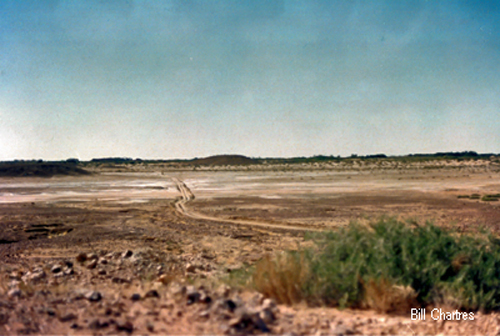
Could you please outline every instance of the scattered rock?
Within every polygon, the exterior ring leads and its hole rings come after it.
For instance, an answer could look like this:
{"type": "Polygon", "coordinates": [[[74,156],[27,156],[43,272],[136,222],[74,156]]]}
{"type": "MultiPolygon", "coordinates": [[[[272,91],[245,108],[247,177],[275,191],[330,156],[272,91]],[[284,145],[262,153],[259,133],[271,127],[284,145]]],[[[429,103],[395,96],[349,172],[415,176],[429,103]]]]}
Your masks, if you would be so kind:
{"type": "Polygon", "coordinates": [[[256,314],[251,314],[247,312],[242,312],[229,321],[229,326],[234,329],[238,332],[250,332],[256,329],[265,332],[270,332],[270,330],[262,319],[256,314]]]}
{"type": "Polygon", "coordinates": [[[335,335],[353,335],[357,333],[352,329],[347,327],[345,327],[347,326],[336,324],[332,329],[332,334],[335,335]]]}
{"type": "Polygon", "coordinates": [[[231,288],[229,286],[225,285],[222,285],[216,290],[216,294],[225,298],[227,298],[229,295],[231,291],[231,288]]]}
{"type": "Polygon", "coordinates": [[[9,320],[10,316],[7,311],[1,310],[0,311],[0,326],[7,324],[9,320]]]}
{"type": "Polygon", "coordinates": [[[208,295],[205,291],[201,291],[200,294],[200,299],[199,297],[200,302],[202,302],[208,304],[212,302],[212,300],[211,296],[208,295]]]}
{"type": "Polygon", "coordinates": [[[133,324],[129,321],[118,320],[117,322],[116,320],[116,329],[119,331],[124,331],[131,334],[134,328],[133,324]]]}
{"type": "Polygon", "coordinates": [[[124,283],[130,283],[131,281],[132,280],[118,277],[113,277],[112,280],[113,283],[123,284],[124,283]]]}
{"type": "Polygon", "coordinates": [[[187,290],[186,286],[176,283],[174,283],[170,286],[169,291],[169,293],[173,296],[183,296],[186,294],[187,290]]]}
{"type": "Polygon", "coordinates": [[[186,272],[191,273],[195,273],[196,269],[196,266],[190,263],[186,264],[186,272]]]}
{"type": "Polygon", "coordinates": [[[9,278],[13,280],[21,280],[22,274],[22,273],[18,271],[14,271],[9,274],[9,278]]]}
{"type": "Polygon", "coordinates": [[[100,329],[105,328],[109,326],[109,322],[105,321],[100,321],[99,319],[95,319],[91,321],[88,326],[91,329],[100,329]]]}
{"type": "Polygon", "coordinates": [[[115,252],[110,252],[108,253],[104,256],[104,257],[108,259],[113,259],[115,256],[115,252]]]}
{"type": "Polygon", "coordinates": [[[250,303],[254,306],[260,306],[263,302],[265,298],[263,294],[259,293],[256,293],[252,298],[250,303]]]}
{"type": "Polygon", "coordinates": [[[231,312],[235,312],[234,311],[236,308],[237,307],[235,302],[233,300],[229,299],[224,301],[224,307],[231,312]]]}
{"type": "Polygon", "coordinates": [[[13,280],[9,282],[8,285],[9,288],[19,288],[20,282],[19,280],[13,280]]]}
{"type": "Polygon", "coordinates": [[[88,265],[86,267],[89,269],[94,269],[97,265],[97,259],[92,259],[88,265]]]}
{"type": "Polygon", "coordinates": [[[80,252],[76,257],[76,261],[80,263],[82,263],[86,261],[87,259],[87,254],[83,252],[80,252]]]}
{"type": "Polygon", "coordinates": [[[187,305],[190,305],[198,302],[199,300],[200,302],[201,294],[197,290],[193,288],[189,288],[186,293],[187,297],[187,305]]]}
{"type": "Polygon", "coordinates": [[[132,294],[132,295],[130,299],[133,301],[139,301],[141,299],[141,295],[139,293],[136,293],[132,294]]]}
{"type": "Polygon", "coordinates": [[[121,257],[125,259],[128,258],[130,258],[133,254],[134,253],[130,250],[126,250],[128,251],[123,252],[121,257]]]}
{"type": "Polygon", "coordinates": [[[63,271],[63,274],[66,275],[73,275],[74,273],[74,272],[73,268],[66,267],[63,271]]]}
{"type": "Polygon", "coordinates": [[[77,316],[75,314],[71,313],[66,313],[60,316],[59,317],[59,321],[64,322],[68,322],[73,320],[77,318],[77,316]]]}
{"type": "Polygon", "coordinates": [[[267,298],[262,301],[262,309],[268,309],[275,310],[277,307],[276,303],[273,299],[267,298]]]}
{"type": "Polygon", "coordinates": [[[153,289],[146,292],[145,297],[148,298],[159,298],[160,296],[158,292],[159,291],[157,291],[153,289]]]}
{"type": "Polygon", "coordinates": [[[22,278],[22,279],[25,283],[28,282],[37,282],[45,278],[46,276],[45,271],[44,273],[43,269],[36,269],[32,272],[28,271],[22,278]]]}
{"type": "Polygon", "coordinates": [[[62,270],[62,269],[61,265],[55,264],[57,265],[55,265],[51,268],[51,272],[56,274],[61,272],[62,270]]]}
{"type": "Polygon", "coordinates": [[[86,260],[96,260],[98,259],[98,255],[95,253],[91,253],[89,254],[88,254],[86,258],[88,259],[86,260]]]}
{"type": "Polygon", "coordinates": [[[101,300],[102,298],[102,296],[100,292],[96,291],[89,291],[85,294],[85,298],[89,301],[93,302],[97,302],[101,300]]]}
{"type": "Polygon", "coordinates": [[[161,274],[156,280],[156,282],[163,283],[161,284],[168,285],[170,283],[171,279],[171,277],[169,277],[169,276],[165,274],[161,274]]]}
{"type": "Polygon", "coordinates": [[[7,296],[12,297],[21,297],[22,295],[22,291],[18,288],[12,288],[14,289],[10,289],[7,293],[7,296]]]}
{"type": "Polygon", "coordinates": [[[274,314],[270,308],[265,308],[267,309],[264,309],[259,312],[259,316],[264,322],[268,324],[273,323],[276,319],[276,318],[274,314]]]}

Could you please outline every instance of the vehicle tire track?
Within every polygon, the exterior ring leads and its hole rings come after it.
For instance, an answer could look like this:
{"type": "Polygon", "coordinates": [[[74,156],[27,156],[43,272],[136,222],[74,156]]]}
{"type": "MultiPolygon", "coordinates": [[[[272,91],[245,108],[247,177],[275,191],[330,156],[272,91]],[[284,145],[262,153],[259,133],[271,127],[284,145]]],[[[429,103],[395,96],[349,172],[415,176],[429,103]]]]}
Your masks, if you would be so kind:
{"type": "Polygon", "coordinates": [[[309,227],[294,225],[287,225],[265,222],[254,220],[234,219],[230,219],[211,216],[200,213],[192,210],[187,207],[187,203],[195,199],[195,195],[185,183],[177,178],[171,178],[175,183],[177,188],[181,194],[181,197],[175,203],[175,207],[178,213],[184,216],[195,219],[221,222],[239,225],[253,226],[268,229],[282,229],[296,231],[324,231],[315,227],[309,227]]]}

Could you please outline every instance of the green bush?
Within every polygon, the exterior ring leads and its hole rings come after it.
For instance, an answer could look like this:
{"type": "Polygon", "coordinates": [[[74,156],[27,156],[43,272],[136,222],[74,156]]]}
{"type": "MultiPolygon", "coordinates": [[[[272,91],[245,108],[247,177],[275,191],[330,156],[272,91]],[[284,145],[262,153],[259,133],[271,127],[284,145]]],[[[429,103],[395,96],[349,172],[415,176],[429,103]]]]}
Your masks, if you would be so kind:
{"type": "Polygon", "coordinates": [[[490,195],[486,195],[481,198],[482,201],[490,202],[491,201],[499,201],[500,198],[500,194],[492,194],[490,195]]]}
{"type": "MultiPolygon", "coordinates": [[[[381,297],[388,297],[398,290],[408,298],[423,306],[430,304],[449,304],[458,309],[475,310],[494,310],[500,308],[500,243],[489,234],[480,233],[476,236],[464,235],[438,227],[432,224],[410,226],[392,219],[384,219],[368,226],[353,224],[337,231],[310,234],[308,238],[316,242],[316,248],[302,251],[304,267],[307,271],[307,277],[301,280],[300,286],[303,293],[299,295],[311,304],[322,304],[345,307],[374,307],[366,302],[376,302],[381,297]],[[377,293],[377,298],[367,296],[377,293]]],[[[398,309],[390,302],[386,302],[386,311],[398,309]]],[[[392,300],[400,302],[401,296],[392,300]]]]}

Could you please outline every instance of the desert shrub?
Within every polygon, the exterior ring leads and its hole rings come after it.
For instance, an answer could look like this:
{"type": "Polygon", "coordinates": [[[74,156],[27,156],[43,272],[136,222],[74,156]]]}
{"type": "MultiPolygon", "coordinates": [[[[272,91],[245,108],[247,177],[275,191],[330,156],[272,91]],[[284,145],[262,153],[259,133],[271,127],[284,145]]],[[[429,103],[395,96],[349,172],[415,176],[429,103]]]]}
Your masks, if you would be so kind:
{"type": "Polygon", "coordinates": [[[489,234],[464,235],[429,224],[411,226],[392,219],[383,219],[370,225],[351,224],[347,227],[336,231],[311,234],[307,237],[316,243],[317,248],[296,252],[288,252],[288,258],[281,255],[281,259],[269,259],[257,264],[253,277],[266,285],[256,286],[265,294],[287,303],[301,298],[313,305],[321,304],[345,307],[368,307],[383,311],[397,311],[409,306],[448,303],[458,309],[475,310],[492,310],[500,308],[500,243],[489,234]],[[280,287],[282,292],[290,292],[288,300],[280,292],[280,287]]]}
{"type": "Polygon", "coordinates": [[[489,202],[492,201],[499,201],[500,197],[500,194],[491,194],[489,195],[485,195],[480,199],[483,201],[489,202]]]}

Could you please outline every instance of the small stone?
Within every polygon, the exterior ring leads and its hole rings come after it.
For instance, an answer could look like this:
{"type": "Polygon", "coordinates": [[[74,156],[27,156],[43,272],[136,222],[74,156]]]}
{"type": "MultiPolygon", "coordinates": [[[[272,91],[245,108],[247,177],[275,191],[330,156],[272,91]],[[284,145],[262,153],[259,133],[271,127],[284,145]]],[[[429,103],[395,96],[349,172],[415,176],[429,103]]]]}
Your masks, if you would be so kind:
{"type": "Polygon", "coordinates": [[[270,308],[266,308],[259,312],[259,316],[265,323],[269,324],[275,321],[275,316],[270,308]]]}
{"type": "Polygon", "coordinates": [[[87,254],[83,252],[80,252],[76,257],[76,261],[80,263],[82,263],[86,261],[87,259],[87,254]]]}
{"type": "Polygon", "coordinates": [[[200,298],[200,301],[204,303],[208,304],[212,302],[212,300],[211,296],[210,296],[203,292],[200,298]]]}
{"type": "Polygon", "coordinates": [[[8,285],[9,288],[18,288],[20,283],[20,281],[18,280],[13,280],[9,282],[8,285]]]}
{"type": "Polygon", "coordinates": [[[152,322],[148,321],[146,323],[146,329],[150,332],[154,332],[154,324],[152,322]]]}
{"type": "Polygon", "coordinates": [[[128,250],[122,253],[122,258],[130,258],[133,254],[134,253],[130,250],[128,250]]]}
{"type": "Polygon", "coordinates": [[[63,270],[62,269],[61,265],[55,265],[51,268],[51,272],[57,274],[55,273],[59,273],[63,270]]]}
{"type": "Polygon", "coordinates": [[[64,275],[73,275],[74,273],[74,272],[73,268],[66,267],[63,271],[64,275]]]}
{"type": "Polygon", "coordinates": [[[253,315],[252,317],[252,321],[255,327],[261,331],[264,332],[269,332],[271,331],[267,326],[265,322],[257,315],[253,315]]]}
{"type": "Polygon", "coordinates": [[[132,294],[132,295],[130,299],[133,301],[139,301],[141,299],[141,295],[137,293],[136,293],[132,294]]]}
{"type": "Polygon", "coordinates": [[[113,283],[123,284],[124,283],[129,283],[132,282],[128,279],[126,279],[118,277],[113,277],[112,280],[113,283]]]}
{"type": "Polygon", "coordinates": [[[186,291],[187,299],[187,304],[190,305],[199,301],[200,301],[201,295],[193,286],[189,286],[186,291]]]}
{"type": "Polygon", "coordinates": [[[72,262],[68,260],[67,260],[64,262],[66,267],[69,268],[73,268],[73,262],[72,262]]]}
{"type": "Polygon", "coordinates": [[[15,280],[19,280],[21,279],[21,275],[19,271],[14,271],[10,273],[9,278],[15,280]]]}
{"type": "Polygon", "coordinates": [[[265,298],[263,294],[259,293],[258,293],[254,295],[251,300],[251,304],[254,306],[258,306],[262,304],[265,298]]]}
{"type": "Polygon", "coordinates": [[[89,292],[85,294],[85,298],[90,301],[92,302],[96,302],[101,300],[102,299],[102,295],[97,291],[89,291],[89,292]]]}
{"type": "Polygon", "coordinates": [[[21,290],[17,288],[12,288],[14,289],[9,290],[7,294],[10,297],[18,297],[22,296],[22,292],[21,290]]]}
{"type": "Polygon", "coordinates": [[[187,290],[186,286],[176,283],[175,283],[170,286],[169,291],[173,296],[183,296],[186,294],[187,290]]]}
{"type": "Polygon", "coordinates": [[[106,275],[107,273],[105,269],[99,269],[98,274],[101,275],[106,275]]]}
{"type": "Polygon", "coordinates": [[[278,307],[277,306],[276,303],[273,299],[267,298],[262,301],[262,308],[265,309],[269,308],[269,309],[273,310],[278,307]]]}
{"type": "Polygon", "coordinates": [[[235,312],[234,311],[236,308],[236,304],[233,300],[229,299],[224,301],[224,307],[231,312],[235,312]]]}
{"type": "Polygon", "coordinates": [[[91,321],[88,326],[89,326],[90,329],[98,329],[105,328],[109,326],[109,322],[105,321],[101,322],[99,319],[95,319],[91,321]]]}
{"type": "Polygon", "coordinates": [[[158,298],[160,297],[158,291],[154,290],[154,289],[150,290],[145,294],[146,299],[147,298],[158,298]]]}
{"type": "Polygon", "coordinates": [[[186,264],[186,272],[190,273],[194,273],[196,270],[196,266],[190,263],[186,264]]]}
{"type": "Polygon", "coordinates": [[[36,282],[46,277],[46,275],[43,269],[41,269],[37,268],[32,271],[34,272],[27,272],[22,278],[24,282],[36,282]]]}
{"type": "Polygon", "coordinates": [[[68,322],[73,320],[77,318],[77,316],[75,314],[71,313],[65,313],[59,317],[59,321],[64,322],[68,322]]]}
{"type": "Polygon", "coordinates": [[[253,324],[252,318],[248,314],[244,313],[232,318],[229,322],[229,326],[239,331],[241,331],[249,329],[253,324]]]}
{"type": "Polygon", "coordinates": [[[99,264],[104,265],[108,264],[108,260],[104,258],[100,258],[99,260],[99,264]]]}
{"type": "Polygon", "coordinates": [[[49,316],[55,316],[56,314],[55,310],[51,308],[47,308],[47,309],[46,311],[49,316]]]}
{"type": "Polygon", "coordinates": [[[345,326],[341,325],[336,325],[336,326],[332,328],[332,331],[333,335],[351,335],[355,334],[355,331],[345,326]]]}
{"type": "Polygon", "coordinates": [[[116,329],[119,331],[125,331],[128,333],[132,333],[133,329],[134,329],[133,325],[130,321],[126,321],[121,320],[117,321],[116,322],[116,329]]]}
{"type": "Polygon", "coordinates": [[[81,327],[76,323],[72,323],[70,327],[72,329],[78,329],[81,327]]]}
{"type": "Polygon", "coordinates": [[[96,260],[98,259],[98,255],[95,253],[91,253],[87,255],[87,260],[96,260]]]}
{"type": "Polygon", "coordinates": [[[222,285],[216,290],[216,294],[225,298],[227,298],[229,295],[231,291],[231,288],[229,286],[225,285],[222,285]]]}
{"type": "Polygon", "coordinates": [[[94,269],[97,265],[97,259],[92,259],[90,263],[86,266],[89,269],[94,269]]]}
{"type": "Polygon", "coordinates": [[[161,284],[168,285],[170,282],[171,280],[172,279],[165,274],[163,274],[159,276],[156,280],[156,282],[163,283],[161,284]]]}

